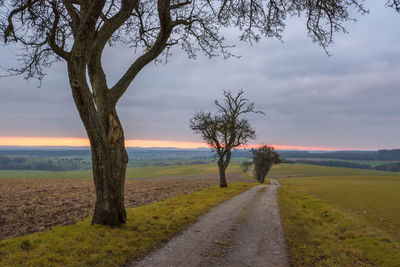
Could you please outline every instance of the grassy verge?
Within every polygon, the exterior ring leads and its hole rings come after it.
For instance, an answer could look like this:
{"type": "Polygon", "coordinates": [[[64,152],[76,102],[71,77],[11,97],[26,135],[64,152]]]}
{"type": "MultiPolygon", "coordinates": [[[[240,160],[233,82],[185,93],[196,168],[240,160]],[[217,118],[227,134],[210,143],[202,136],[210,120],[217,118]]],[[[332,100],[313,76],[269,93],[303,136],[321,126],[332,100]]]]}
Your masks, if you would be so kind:
{"type": "Polygon", "coordinates": [[[4,240],[0,242],[0,266],[117,266],[123,264],[128,260],[142,256],[160,245],[195,222],[197,217],[207,212],[211,207],[215,206],[237,194],[243,192],[256,184],[254,183],[237,183],[223,189],[215,187],[208,188],[198,192],[137,208],[127,210],[127,224],[121,228],[112,228],[104,226],[90,226],[90,219],[68,226],[57,226],[48,231],[36,233],[22,237],[4,240]]]}
{"type": "Polygon", "coordinates": [[[248,179],[254,182],[257,182],[255,178],[247,172],[242,172],[243,176],[248,179]]]}
{"type": "Polygon", "coordinates": [[[308,194],[295,189],[289,185],[279,188],[279,202],[281,209],[282,222],[284,226],[287,243],[291,257],[291,265],[296,266],[400,266],[400,243],[396,241],[389,235],[381,230],[369,226],[344,215],[344,214],[325,202],[308,194]]]}

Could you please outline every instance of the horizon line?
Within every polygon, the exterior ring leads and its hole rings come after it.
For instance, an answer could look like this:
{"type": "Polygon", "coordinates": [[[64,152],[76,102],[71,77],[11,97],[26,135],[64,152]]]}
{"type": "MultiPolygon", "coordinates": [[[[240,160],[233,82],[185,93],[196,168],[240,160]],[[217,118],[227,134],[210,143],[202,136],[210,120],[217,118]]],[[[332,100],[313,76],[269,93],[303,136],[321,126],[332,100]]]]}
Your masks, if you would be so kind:
{"type": "MultiPolygon", "coordinates": [[[[90,147],[89,139],[85,138],[57,137],[20,137],[0,136],[0,146],[34,147],[90,147]]],[[[125,146],[128,148],[170,148],[191,149],[210,148],[206,143],[200,142],[175,141],[167,140],[157,140],[135,139],[125,139],[125,146]]],[[[351,148],[328,147],[322,146],[311,146],[291,145],[271,144],[267,144],[279,150],[298,150],[321,151],[334,151],[355,150],[359,151],[368,150],[377,150],[379,149],[351,148]]],[[[253,143],[242,147],[243,148],[260,146],[265,144],[262,143],[253,143]]]]}

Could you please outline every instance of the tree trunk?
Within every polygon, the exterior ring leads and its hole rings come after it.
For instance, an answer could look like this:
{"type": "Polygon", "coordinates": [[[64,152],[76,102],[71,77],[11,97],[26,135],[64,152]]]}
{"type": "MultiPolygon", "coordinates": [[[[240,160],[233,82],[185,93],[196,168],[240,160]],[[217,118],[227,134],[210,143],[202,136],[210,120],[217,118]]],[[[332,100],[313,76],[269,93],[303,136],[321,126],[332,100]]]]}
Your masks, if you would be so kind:
{"type": "Polygon", "coordinates": [[[126,169],[128,158],[124,145],[123,137],[114,144],[109,144],[109,148],[104,149],[101,145],[91,143],[92,151],[92,161],[93,175],[96,191],[96,201],[94,214],[92,220],[92,224],[100,224],[114,226],[119,226],[126,222],[126,212],[124,204],[124,189],[126,169]]]}
{"type": "Polygon", "coordinates": [[[224,162],[218,161],[219,172],[220,180],[220,188],[227,187],[228,187],[228,185],[226,180],[225,171],[226,169],[224,165],[226,164],[222,163],[224,162]]]}
{"type": "MultiPolygon", "coordinates": [[[[96,192],[96,201],[94,214],[92,220],[92,224],[100,224],[112,226],[120,226],[126,222],[126,213],[124,205],[124,188],[126,169],[128,158],[124,143],[124,136],[121,124],[116,113],[115,105],[108,100],[106,95],[101,95],[102,92],[108,92],[94,87],[93,92],[90,90],[86,80],[86,71],[84,63],[82,61],[82,53],[76,52],[74,58],[69,62],[68,67],[70,83],[75,103],[82,121],[85,127],[91,146],[93,176],[96,192]],[[94,97],[95,93],[100,93],[94,97]]],[[[107,86],[101,84],[97,86],[107,86]]]]}

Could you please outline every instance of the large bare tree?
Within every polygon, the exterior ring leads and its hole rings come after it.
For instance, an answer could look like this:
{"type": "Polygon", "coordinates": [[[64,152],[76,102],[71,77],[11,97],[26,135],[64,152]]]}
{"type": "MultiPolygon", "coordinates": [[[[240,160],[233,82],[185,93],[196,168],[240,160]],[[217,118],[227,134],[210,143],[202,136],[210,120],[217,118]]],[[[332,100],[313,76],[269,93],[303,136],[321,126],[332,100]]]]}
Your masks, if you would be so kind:
{"type": "MultiPolygon", "coordinates": [[[[325,49],[332,41],[333,32],[345,32],[344,23],[353,19],[350,15],[352,9],[364,14],[363,0],[228,0],[56,0],[0,0],[0,26],[1,36],[6,44],[17,43],[19,48],[24,48],[19,57],[21,65],[9,70],[13,74],[26,74],[26,78],[43,78],[46,70],[54,61],[63,61],[67,64],[69,81],[75,103],[89,138],[91,146],[93,166],[93,174],[97,198],[92,223],[119,226],[127,220],[124,205],[124,180],[128,159],[124,144],[124,133],[116,109],[117,103],[143,67],[163,55],[168,56],[169,48],[175,45],[180,46],[193,59],[199,51],[211,57],[220,54],[226,57],[231,55],[219,31],[221,26],[239,28],[242,32],[240,39],[247,41],[257,40],[262,36],[281,38],[287,17],[302,15],[306,17],[306,27],[311,38],[325,49]],[[103,69],[102,54],[107,44],[112,45],[120,42],[129,45],[138,56],[115,84],[107,83],[106,74],[103,69]]],[[[386,1],[386,5],[399,11],[400,5],[398,0],[386,1]]]]}
{"type": "Polygon", "coordinates": [[[202,138],[218,156],[218,164],[220,180],[220,187],[226,187],[228,186],[225,173],[231,159],[232,150],[246,144],[250,140],[256,137],[255,131],[245,116],[249,113],[264,113],[260,111],[256,111],[253,102],[249,102],[247,98],[244,97],[244,91],[240,90],[236,95],[232,95],[232,93],[228,91],[224,91],[224,98],[222,103],[215,99],[215,104],[217,107],[217,112],[214,116],[209,112],[196,112],[190,121],[190,127],[196,134],[200,134],[202,138]]]}

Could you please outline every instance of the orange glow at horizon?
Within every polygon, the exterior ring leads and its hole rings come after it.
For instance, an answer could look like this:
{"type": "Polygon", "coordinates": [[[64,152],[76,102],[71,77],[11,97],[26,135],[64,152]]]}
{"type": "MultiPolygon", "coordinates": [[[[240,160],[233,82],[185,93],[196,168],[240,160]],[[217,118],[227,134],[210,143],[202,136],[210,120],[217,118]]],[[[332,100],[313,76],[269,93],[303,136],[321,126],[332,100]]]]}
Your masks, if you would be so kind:
{"type": "MultiPolygon", "coordinates": [[[[278,150],[299,150],[318,151],[328,151],[347,150],[362,150],[360,149],[339,148],[325,147],[306,146],[302,146],[284,145],[272,145],[266,144],[273,147],[278,150]]],[[[262,146],[265,144],[256,144],[253,146],[257,147],[262,146]]]]}
{"type": "MultiPolygon", "coordinates": [[[[56,137],[0,137],[0,146],[69,146],[73,147],[82,146],[90,146],[89,142],[87,138],[78,138],[56,137]]],[[[187,142],[164,140],[154,140],[132,139],[127,139],[124,144],[128,147],[140,147],[144,148],[159,147],[167,148],[165,147],[184,148],[192,149],[197,148],[208,148],[207,144],[199,142],[187,142]]],[[[343,150],[348,150],[349,148],[316,147],[312,146],[304,146],[282,145],[272,145],[275,149],[282,150],[322,150],[326,151],[343,150]]],[[[259,146],[262,144],[251,144],[245,147],[250,148],[254,146],[259,146]]]]}
{"type": "Polygon", "coordinates": [[[0,137],[0,145],[3,146],[89,146],[89,140],[85,138],[75,138],[53,137],[0,137]]]}
{"type": "MultiPolygon", "coordinates": [[[[88,138],[74,138],[52,137],[0,137],[0,146],[61,146],[89,146],[90,144],[88,138]]],[[[163,140],[150,140],[130,139],[125,140],[125,145],[128,147],[141,147],[145,148],[156,147],[165,147],[188,148],[207,148],[207,145],[205,143],[195,142],[182,142],[163,140]]]]}
{"type": "Polygon", "coordinates": [[[196,142],[183,142],[179,141],[157,140],[149,140],[131,139],[127,139],[124,144],[128,147],[140,147],[144,148],[157,147],[162,147],[167,148],[165,147],[184,148],[192,148],[190,149],[199,148],[205,148],[209,147],[204,143],[196,142]]]}

